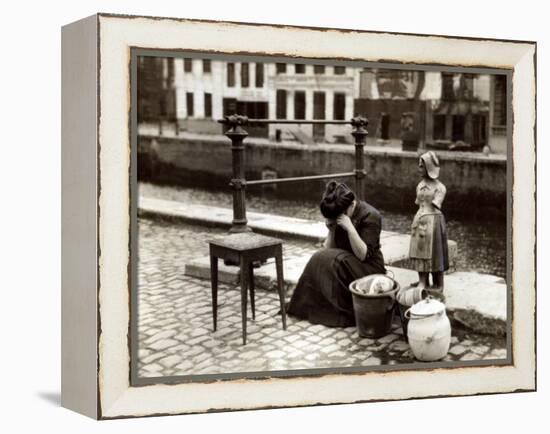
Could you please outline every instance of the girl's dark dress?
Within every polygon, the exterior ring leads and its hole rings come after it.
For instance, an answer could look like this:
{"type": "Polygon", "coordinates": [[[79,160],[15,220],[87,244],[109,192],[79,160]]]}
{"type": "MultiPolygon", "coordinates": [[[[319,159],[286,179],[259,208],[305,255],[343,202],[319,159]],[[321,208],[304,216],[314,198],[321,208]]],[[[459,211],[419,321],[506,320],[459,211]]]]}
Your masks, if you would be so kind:
{"type": "Polygon", "coordinates": [[[327,248],[319,250],[312,256],[300,278],[287,309],[287,313],[315,324],[338,327],[346,327],[355,325],[355,319],[353,310],[352,297],[348,287],[352,281],[370,274],[385,273],[384,261],[380,246],[381,217],[378,211],[368,203],[360,201],[357,205],[351,217],[352,222],[360,236],[367,246],[367,256],[364,261],[360,261],[354,254],[346,231],[340,227],[336,227],[334,236],[336,248],[327,248]]]}

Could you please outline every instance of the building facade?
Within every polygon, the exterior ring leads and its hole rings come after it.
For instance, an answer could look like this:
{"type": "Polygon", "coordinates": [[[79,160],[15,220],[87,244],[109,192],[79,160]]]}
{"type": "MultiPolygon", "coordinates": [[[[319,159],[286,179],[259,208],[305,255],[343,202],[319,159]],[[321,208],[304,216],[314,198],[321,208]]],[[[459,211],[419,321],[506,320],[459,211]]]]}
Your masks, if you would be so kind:
{"type": "MultiPolygon", "coordinates": [[[[413,71],[299,63],[237,62],[213,59],[140,57],[138,70],[139,120],[145,123],[159,117],[178,124],[180,131],[211,134],[223,134],[223,126],[216,122],[226,115],[238,113],[252,118],[286,120],[349,120],[355,115],[363,115],[369,119],[369,144],[408,143],[425,148],[468,150],[477,151],[488,145],[493,152],[506,153],[507,93],[506,76],[500,75],[413,71]]],[[[284,124],[274,124],[262,126],[249,126],[248,131],[251,136],[268,138],[275,141],[295,141],[301,143],[347,143],[351,141],[349,126],[284,124]]]]}

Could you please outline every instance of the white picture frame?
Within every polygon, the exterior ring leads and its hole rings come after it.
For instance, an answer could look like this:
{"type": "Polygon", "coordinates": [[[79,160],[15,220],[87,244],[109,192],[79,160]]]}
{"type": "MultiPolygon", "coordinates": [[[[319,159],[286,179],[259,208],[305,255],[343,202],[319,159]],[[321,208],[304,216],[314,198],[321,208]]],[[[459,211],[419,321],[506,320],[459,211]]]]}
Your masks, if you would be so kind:
{"type": "Polygon", "coordinates": [[[535,314],[536,310],[535,249],[536,243],[536,148],[535,137],[536,115],[536,44],[532,42],[496,40],[253,24],[98,14],[63,27],[62,44],[63,65],[62,128],[63,161],[62,322],[62,403],[65,407],[98,419],[341,403],[528,391],[536,390],[535,314]],[[512,71],[512,241],[512,301],[511,306],[512,352],[510,364],[495,366],[472,366],[405,371],[396,370],[324,375],[312,377],[249,379],[132,386],[130,379],[130,221],[131,217],[130,160],[130,67],[132,47],[155,50],[174,50],[295,57],[312,59],[427,64],[463,67],[500,68],[512,71]]]}

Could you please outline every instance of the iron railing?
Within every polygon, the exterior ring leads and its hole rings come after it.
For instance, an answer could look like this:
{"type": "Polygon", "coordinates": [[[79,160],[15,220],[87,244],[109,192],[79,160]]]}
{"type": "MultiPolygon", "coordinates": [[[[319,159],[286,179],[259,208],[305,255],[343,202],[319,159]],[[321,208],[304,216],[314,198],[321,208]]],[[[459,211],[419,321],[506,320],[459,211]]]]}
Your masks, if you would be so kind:
{"type": "Polygon", "coordinates": [[[311,181],[338,178],[355,178],[355,192],[359,198],[364,198],[364,180],[366,173],[364,166],[364,147],[368,133],[366,128],[368,124],[368,119],[361,117],[355,117],[348,121],[302,120],[287,120],[253,119],[240,115],[229,115],[218,121],[227,127],[225,134],[231,141],[232,159],[232,177],[230,184],[233,191],[233,218],[230,232],[245,232],[251,229],[247,226],[245,190],[247,186],[311,181]],[[270,124],[317,124],[350,125],[354,128],[351,133],[355,140],[355,167],[353,171],[347,172],[308,176],[255,180],[245,180],[245,174],[244,157],[245,147],[243,143],[248,134],[244,127],[248,125],[268,125],[270,124]]]}

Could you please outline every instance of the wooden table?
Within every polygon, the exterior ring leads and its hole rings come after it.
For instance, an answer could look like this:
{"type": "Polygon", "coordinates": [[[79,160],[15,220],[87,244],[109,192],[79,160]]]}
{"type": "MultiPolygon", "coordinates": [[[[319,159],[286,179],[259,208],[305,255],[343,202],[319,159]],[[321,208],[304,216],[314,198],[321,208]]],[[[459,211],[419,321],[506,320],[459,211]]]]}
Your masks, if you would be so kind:
{"type": "Polygon", "coordinates": [[[231,234],[221,238],[209,241],[211,273],[213,320],[214,332],[217,328],[217,305],[218,283],[218,259],[229,260],[240,265],[241,305],[243,346],[246,344],[247,310],[247,293],[250,293],[252,316],[255,320],[255,293],[253,269],[253,261],[264,261],[274,256],[276,262],[277,288],[279,296],[283,328],[286,331],[286,323],[285,300],[282,255],[282,240],[250,232],[231,234]]]}

